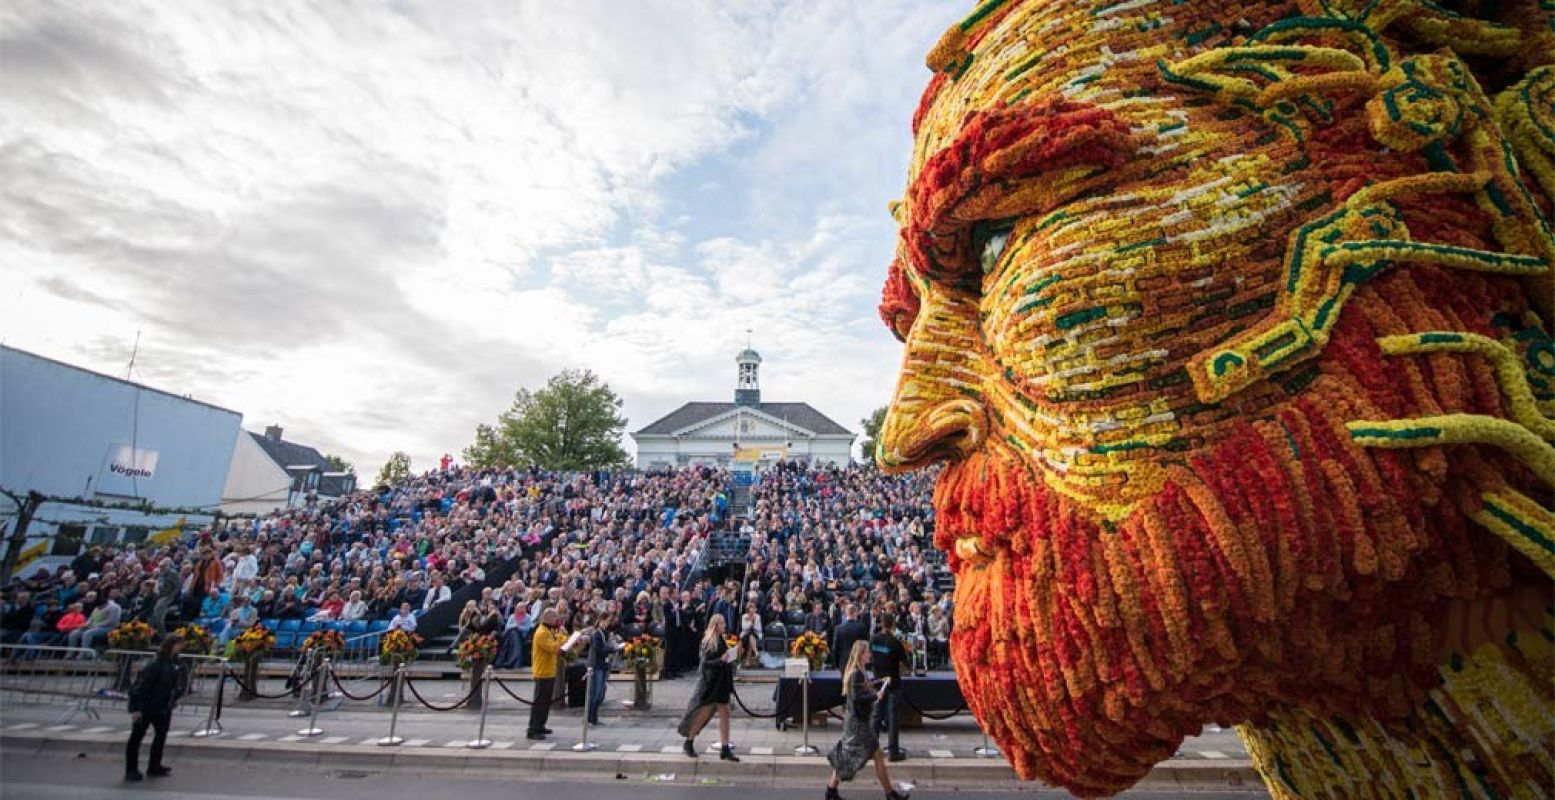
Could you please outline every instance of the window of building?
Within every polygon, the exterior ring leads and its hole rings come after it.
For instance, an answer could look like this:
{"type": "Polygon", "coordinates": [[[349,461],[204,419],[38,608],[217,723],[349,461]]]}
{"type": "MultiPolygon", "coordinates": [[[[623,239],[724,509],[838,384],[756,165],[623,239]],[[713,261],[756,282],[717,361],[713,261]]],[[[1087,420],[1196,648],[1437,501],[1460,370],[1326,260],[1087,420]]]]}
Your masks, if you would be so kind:
{"type": "Polygon", "coordinates": [[[55,556],[75,556],[81,551],[86,532],[85,525],[60,524],[56,531],[50,555],[55,556]]]}
{"type": "Polygon", "coordinates": [[[127,526],[124,530],[124,543],[140,543],[145,541],[148,537],[150,530],[147,526],[127,526]]]}
{"type": "Polygon", "coordinates": [[[99,525],[92,529],[90,540],[90,545],[96,545],[111,544],[117,540],[121,531],[120,527],[99,525]]]}

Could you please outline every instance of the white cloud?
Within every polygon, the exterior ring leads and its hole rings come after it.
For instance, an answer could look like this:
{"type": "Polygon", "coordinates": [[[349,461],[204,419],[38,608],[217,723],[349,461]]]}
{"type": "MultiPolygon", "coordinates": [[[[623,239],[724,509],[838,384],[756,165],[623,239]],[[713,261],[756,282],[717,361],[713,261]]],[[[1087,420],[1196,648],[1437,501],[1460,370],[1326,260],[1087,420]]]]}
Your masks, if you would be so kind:
{"type": "Polygon", "coordinates": [[[687,399],[723,398],[733,390],[732,354],[755,328],[769,399],[808,400],[849,426],[889,394],[898,350],[872,312],[894,236],[883,206],[900,191],[916,94],[928,77],[921,57],[961,10],[882,0],[849,4],[369,2],[70,3],[27,0],[0,8],[0,253],[9,280],[0,295],[0,337],[10,344],[120,374],[136,331],[144,334],[137,378],[243,411],[249,428],[280,421],[290,437],[345,455],[370,471],[393,449],[408,449],[422,466],[465,445],[476,422],[492,417],[520,385],[535,386],[564,366],[592,367],[625,396],[633,429],[687,399]]]}

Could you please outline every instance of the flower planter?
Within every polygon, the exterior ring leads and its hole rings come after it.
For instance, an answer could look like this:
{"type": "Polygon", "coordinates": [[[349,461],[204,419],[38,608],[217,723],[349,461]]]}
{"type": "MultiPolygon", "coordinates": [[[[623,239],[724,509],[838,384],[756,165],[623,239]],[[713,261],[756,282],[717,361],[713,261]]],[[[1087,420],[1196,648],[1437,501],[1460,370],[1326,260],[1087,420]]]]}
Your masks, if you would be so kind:
{"type": "Polygon", "coordinates": [[[651,685],[648,679],[648,673],[647,666],[643,664],[637,664],[634,671],[633,694],[633,711],[644,711],[651,708],[652,694],[651,685]]]}
{"type": "Polygon", "coordinates": [[[470,710],[481,710],[483,703],[483,699],[481,690],[486,666],[483,662],[476,661],[471,664],[469,672],[470,698],[464,707],[470,710]]]}
{"type": "Polygon", "coordinates": [[[251,701],[258,698],[254,690],[258,687],[260,663],[261,659],[257,654],[243,659],[243,684],[240,688],[239,701],[251,701]]]}

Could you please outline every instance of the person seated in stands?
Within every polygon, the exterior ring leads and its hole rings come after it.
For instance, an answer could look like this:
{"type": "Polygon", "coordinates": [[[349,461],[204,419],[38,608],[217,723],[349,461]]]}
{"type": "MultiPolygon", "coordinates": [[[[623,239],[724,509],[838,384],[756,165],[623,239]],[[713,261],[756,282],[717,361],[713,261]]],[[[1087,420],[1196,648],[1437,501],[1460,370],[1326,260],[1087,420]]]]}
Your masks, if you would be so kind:
{"type": "Polygon", "coordinates": [[[216,619],[221,618],[229,607],[230,598],[217,586],[213,586],[208,589],[199,609],[198,617],[206,619],[216,619]]]}
{"type": "Polygon", "coordinates": [[[256,611],[261,618],[274,618],[278,616],[281,606],[277,598],[276,592],[270,588],[263,591],[260,601],[256,604],[256,611]]]}
{"type": "Polygon", "coordinates": [[[421,610],[423,614],[439,603],[450,601],[452,593],[445,583],[440,573],[433,573],[430,585],[427,589],[421,605],[421,610]]]}
{"type": "Polygon", "coordinates": [[[22,589],[8,598],[0,617],[0,644],[15,644],[30,630],[32,622],[38,616],[37,607],[32,601],[31,592],[22,589]]]}
{"type": "Polygon", "coordinates": [[[282,599],[274,617],[281,619],[301,619],[306,616],[307,610],[298,597],[294,593],[288,592],[282,599]]]}
{"type": "Polygon", "coordinates": [[[117,601],[119,596],[118,589],[109,589],[105,599],[98,607],[92,610],[86,625],[76,628],[67,635],[66,644],[72,647],[95,648],[99,641],[106,642],[108,633],[118,626],[122,619],[122,609],[117,601]]]}
{"type": "Polygon", "coordinates": [[[387,630],[401,630],[413,634],[417,627],[417,618],[413,611],[410,603],[406,602],[401,604],[397,613],[390,622],[387,630]]]}
{"type": "Polygon", "coordinates": [[[815,633],[824,637],[829,636],[832,626],[830,617],[824,612],[822,603],[816,602],[811,605],[810,613],[805,616],[804,626],[806,631],[815,633]]]}
{"type": "Polygon", "coordinates": [[[741,616],[739,639],[741,655],[744,666],[759,666],[759,657],[761,649],[760,640],[762,633],[762,620],[760,614],[753,608],[748,608],[741,616]]]}
{"type": "Polygon", "coordinates": [[[233,602],[232,606],[225,616],[227,623],[218,640],[218,652],[223,651],[227,643],[243,633],[258,622],[259,616],[258,612],[249,601],[248,597],[240,594],[233,602]]]}
{"type": "Polygon", "coordinates": [[[349,598],[341,608],[338,619],[342,621],[350,622],[364,619],[368,611],[368,605],[362,598],[362,593],[359,589],[350,593],[349,598]]]}
{"type": "Polygon", "coordinates": [[[323,601],[319,603],[316,611],[308,617],[309,621],[316,622],[327,622],[340,620],[345,604],[337,591],[328,590],[325,595],[323,601]]]}

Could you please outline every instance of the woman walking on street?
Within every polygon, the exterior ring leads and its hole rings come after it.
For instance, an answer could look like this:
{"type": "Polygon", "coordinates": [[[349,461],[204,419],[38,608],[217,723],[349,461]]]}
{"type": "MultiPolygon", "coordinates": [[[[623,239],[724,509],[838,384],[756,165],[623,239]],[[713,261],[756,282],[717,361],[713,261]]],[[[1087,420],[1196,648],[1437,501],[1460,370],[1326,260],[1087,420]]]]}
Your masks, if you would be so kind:
{"type": "Polygon", "coordinates": [[[721,760],[738,762],[730,743],[730,711],[729,706],[733,685],[733,662],[739,648],[729,646],[724,639],[726,620],[721,614],[713,614],[700,643],[700,671],[698,681],[692,692],[687,711],[677,730],[684,737],[683,750],[688,757],[698,757],[694,739],[716,711],[719,716],[719,727],[722,744],[720,755],[721,760]]]}
{"type": "Polygon", "coordinates": [[[128,696],[128,710],[132,716],[132,727],[126,750],[125,777],[127,781],[141,781],[144,776],[138,768],[139,751],[148,726],[154,730],[147,773],[154,778],[169,775],[170,769],[161,762],[173,711],[180,694],[182,668],[177,662],[184,642],[178,634],[169,634],[162,642],[154,659],[144,667],[128,696]]]}
{"type": "Polygon", "coordinates": [[[907,796],[896,791],[891,783],[884,755],[880,750],[878,733],[871,720],[877,695],[876,689],[870,683],[866,669],[870,660],[870,647],[868,642],[860,640],[853,643],[846,660],[842,678],[843,690],[847,707],[842,738],[826,756],[833,769],[825,796],[826,800],[841,800],[839,789],[840,782],[852,780],[859,770],[872,760],[878,780],[886,793],[887,800],[906,800],[907,796]]]}

